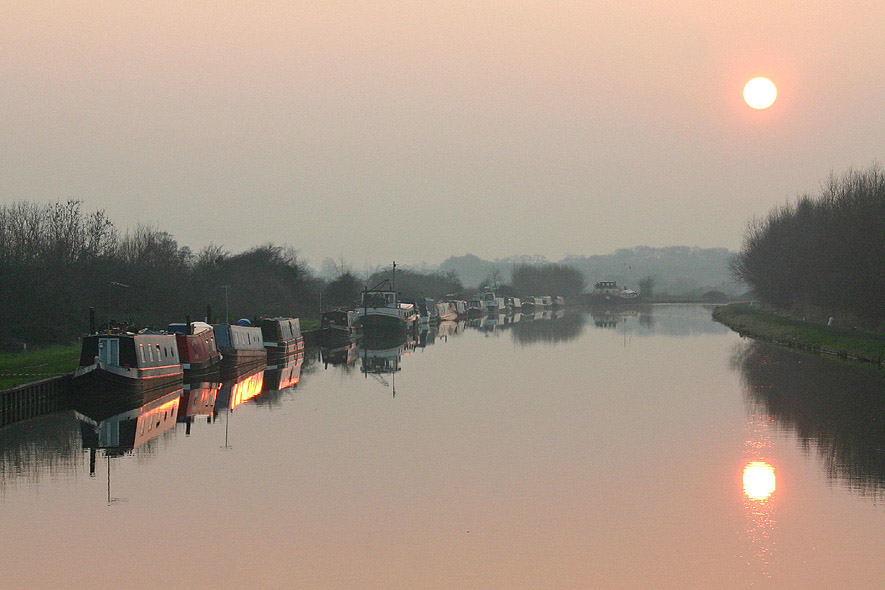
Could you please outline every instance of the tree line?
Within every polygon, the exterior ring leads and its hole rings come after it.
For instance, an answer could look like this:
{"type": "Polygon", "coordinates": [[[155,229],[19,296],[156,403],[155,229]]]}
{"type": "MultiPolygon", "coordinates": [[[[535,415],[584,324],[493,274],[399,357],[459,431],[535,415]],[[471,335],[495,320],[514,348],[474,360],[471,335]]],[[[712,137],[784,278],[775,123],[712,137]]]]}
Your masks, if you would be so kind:
{"type": "Polygon", "coordinates": [[[19,351],[24,343],[37,345],[73,341],[88,330],[88,309],[94,307],[100,324],[123,323],[160,328],[170,322],[204,318],[209,307],[215,321],[222,321],[228,309],[232,320],[260,315],[315,316],[318,312],[318,301],[323,285],[298,258],[295,249],[268,243],[235,255],[214,244],[194,253],[178,244],[171,234],[143,224],[122,233],[102,211],[84,212],[81,201],[73,201],[45,204],[17,202],[0,206],[0,327],[0,348],[19,351]]]}
{"type": "Polygon", "coordinates": [[[730,265],[737,278],[751,286],[756,296],[764,302],[799,315],[828,316],[878,327],[885,325],[885,174],[880,167],[874,166],[864,170],[853,170],[841,176],[831,176],[816,195],[804,194],[794,203],[778,207],[761,219],[754,219],[748,227],[742,249],[730,265]]]}

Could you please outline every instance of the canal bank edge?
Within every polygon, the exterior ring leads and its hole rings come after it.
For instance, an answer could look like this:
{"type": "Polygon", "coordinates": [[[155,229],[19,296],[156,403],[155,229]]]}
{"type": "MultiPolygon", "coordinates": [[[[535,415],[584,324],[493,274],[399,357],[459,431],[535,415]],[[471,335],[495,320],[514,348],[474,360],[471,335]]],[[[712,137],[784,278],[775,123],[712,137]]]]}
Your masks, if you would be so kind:
{"type": "Polygon", "coordinates": [[[867,364],[872,364],[882,368],[885,360],[885,333],[874,332],[821,325],[784,316],[756,308],[748,304],[739,303],[717,307],[712,314],[714,320],[727,326],[741,335],[783,346],[837,357],[844,360],[867,364]]]}

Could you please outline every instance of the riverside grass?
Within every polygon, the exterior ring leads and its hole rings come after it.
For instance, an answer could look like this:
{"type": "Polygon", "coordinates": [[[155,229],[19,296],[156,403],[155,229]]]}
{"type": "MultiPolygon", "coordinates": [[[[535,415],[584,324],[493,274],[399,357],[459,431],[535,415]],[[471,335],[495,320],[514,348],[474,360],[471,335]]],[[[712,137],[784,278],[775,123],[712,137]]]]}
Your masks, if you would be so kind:
{"type": "Polygon", "coordinates": [[[713,315],[713,319],[744,335],[785,346],[814,352],[834,355],[844,359],[875,364],[881,367],[885,358],[885,333],[827,326],[784,316],[761,310],[747,304],[732,304],[715,308],[713,315]]]}
{"type": "MultiPolygon", "coordinates": [[[[66,345],[58,345],[28,352],[0,353],[0,391],[49,377],[74,371],[78,365],[81,347],[80,342],[66,345]]],[[[311,330],[320,327],[320,320],[314,319],[302,319],[301,324],[302,330],[311,330]]]]}
{"type": "Polygon", "coordinates": [[[79,343],[65,345],[59,345],[33,351],[9,353],[0,353],[0,390],[7,389],[56,375],[72,372],[78,365],[81,347],[79,343]]]}

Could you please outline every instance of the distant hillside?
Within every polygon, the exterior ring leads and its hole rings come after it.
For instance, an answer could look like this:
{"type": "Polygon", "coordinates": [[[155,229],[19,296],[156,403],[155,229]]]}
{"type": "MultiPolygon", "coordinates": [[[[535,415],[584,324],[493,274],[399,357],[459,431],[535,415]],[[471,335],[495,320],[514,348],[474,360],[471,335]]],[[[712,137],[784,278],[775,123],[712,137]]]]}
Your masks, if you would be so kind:
{"type": "MultiPolygon", "coordinates": [[[[639,280],[649,275],[655,278],[655,293],[674,295],[698,295],[715,288],[731,295],[738,295],[747,289],[735,281],[730,274],[728,262],[733,253],[725,248],[702,248],[681,246],[661,248],[638,246],[630,249],[621,249],[611,254],[586,256],[570,255],[557,262],[575,267],[583,273],[590,287],[598,280],[616,280],[620,284],[636,289],[639,280]]],[[[491,261],[482,259],[472,254],[452,256],[441,263],[438,269],[446,272],[455,270],[465,287],[475,287],[497,270],[503,283],[509,282],[511,269],[518,263],[543,263],[551,262],[541,256],[514,256],[491,261]]]]}

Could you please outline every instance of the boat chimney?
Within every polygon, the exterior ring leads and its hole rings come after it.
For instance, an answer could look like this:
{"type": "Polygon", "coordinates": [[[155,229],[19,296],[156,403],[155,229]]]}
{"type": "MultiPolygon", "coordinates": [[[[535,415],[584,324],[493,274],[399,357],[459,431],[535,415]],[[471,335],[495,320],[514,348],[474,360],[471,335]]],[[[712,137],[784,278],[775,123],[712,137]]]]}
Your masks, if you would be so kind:
{"type": "Polygon", "coordinates": [[[206,309],[206,323],[212,323],[212,311],[211,304],[207,304],[206,309]]]}
{"type": "Polygon", "coordinates": [[[96,323],[95,308],[90,306],[89,313],[89,330],[90,334],[95,333],[96,331],[96,323]]]}
{"type": "Polygon", "coordinates": [[[191,335],[194,333],[190,315],[186,315],[186,333],[187,335],[191,335]]]}

